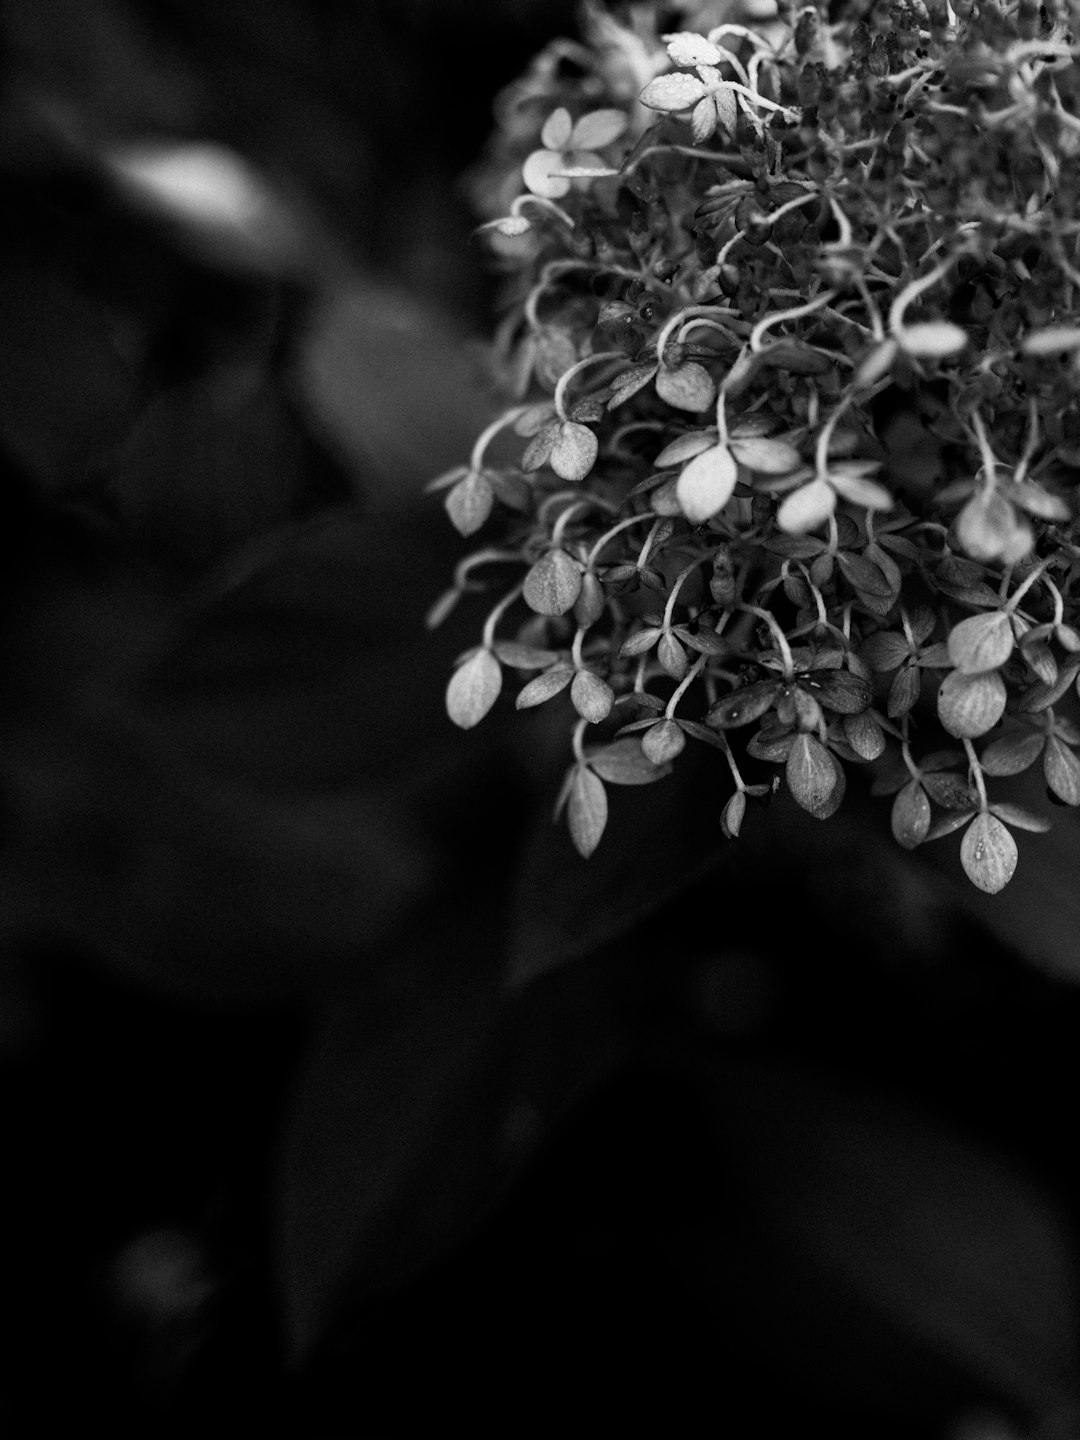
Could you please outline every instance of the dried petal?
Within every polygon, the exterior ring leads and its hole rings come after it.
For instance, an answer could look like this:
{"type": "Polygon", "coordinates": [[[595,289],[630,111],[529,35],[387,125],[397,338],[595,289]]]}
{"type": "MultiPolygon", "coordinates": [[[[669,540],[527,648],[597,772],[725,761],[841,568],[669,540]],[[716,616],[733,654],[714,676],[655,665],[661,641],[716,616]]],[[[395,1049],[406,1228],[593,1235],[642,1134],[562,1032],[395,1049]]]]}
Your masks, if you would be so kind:
{"type": "Polygon", "coordinates": [[[657,657],[662,667],[671,678],[677,681],[683,679],[688,669],[687,653],[677,638],[668,631],[661,636],[657,649],[657,657]]]}
{"type": "Polygon", "coordinates": [[[932,321],[904,327],[897,331],[895,338],[905,353],[917,358],[942,358],[958,353],[967,346],[968,335],[960,326],[948,321],[932,321]]]}
{"type": "Polygon", "coordinates": [[[894,503],[893,498],[887,489],[879,483],[866,477],[837,469],[830,471],[829,478],[830,483],[839,495],[850,503],[874,510],[890,510],[894,503]]]}
{"type": "Polygon", "coordinates": [[[1055,326],[1045,328],[1028,334],[1021,344],[1021,350],[1028,355],[1052,355],[1080,349],[1080,326],[1055,326]]]}
{"type": "Polygon", "coordinates": [[[571,137],[574,127],[569,111],[564,107],[559,107],[549,115],[541,131],[541,144],[548,150],[560,152],[565,150],[571,142],[571,137]]]}
{"type": "Polygon", "coordinates": [[[843,720],[843,727],[844,736],[854,752],[860,759],[868,762],[876,759],[884,752],[886,744],[885,735],[880,725],[868,711],[858,714],[846,715],[843,720]]]}
{"type": "Polygon", "coordinates": [[[615,741],[602,749],[588,755],[589,765],[607,783],[626,785],[639,785],[652,783],[670,773],[670,765],[655,766],[643,753],[640,742],[635,737],[626,737],[615,741]]]}
{"type": "Polygon", "coordinates": [[[825,522],[835,509],[837,497],[834,489],[824,480],[816,479],[789,494],[780,506],[777,515],[777,524],[780,529],[789,533],[803,533],[816,528],[825,522]]]}
{"type": "Polygon", "coordinates": [[[574,771],[570,786],[567,809],[568,828],[575,847],[585,859],[592,854],[602,837],[607,822],[608,806],[606,791],[602,782],[594,772],[585,766],[579,765],[574,771]]]}
{"type": "Polygon", "coordinates": [[[573,607],[581,590],[582,574],[580,565],[564,550],[556,548],[549,551],[533,564],[525,579],[523,593],[526,603],[538,614],[553,616],[564,614],[573,607]]]}
{"type": "Polygon", "coordinates": [[[527,473],[534,472],[547,463],[560,430],[562,421],[552,419],[543,424],[532,436],[522,455],[520,468],[527,473]]]}
{"type": "Polygon", "coordinates": [[[729,839],[737,838],[740,832],[746,809],[745,791],[737,789],[727,802],[722,813],[720,822],[722,833],[729,839]]]}
{"type": "Polygon", "coordinates": [[[707,370],[697,362],[690,361],[673,368],[661,367],[656,379],[656,393],[668,404],[676,408],[696,413],[709,409],[716,400],[716,384],[707,370]]]}
{"type": "Polygon", "coordinates": [[[676,112],[688,109],[706,94],[708,88],[698,77],[685,73],[672,73],[654,78],[640,94],[640,102],[650,108],[666,112],[676,112]]]}
{"type": "Polygon", "coordinates": [[[658,362],[654,360],[636,365],[620,374],[612,384],[610,397],[607,403],[608,410],[613,410],[630,398],[652,381],[659,368],[658,362]]]}
{"type": "Polygon", "coordinates": [[[1029,768],[1039,756],[1045,742],[1045,736],[1038,732],[1025,730],[994,740],[980,754],[980,765],[987,775],[998,777],[1016,775],[1029,768]]]}
{"type": "Polygon", "coordinates": [[[515,703],[518,710],[532,708],[545,702],[559,693],[570,684],[575,674],[574,667],[568,663],[560,663],[553,666],[526,684],[519,693],[515,703]]]}
{"type": "Polygon", "coordinates": [[[687,31],[664,36],[669,57],[677,65],[690,67],[701,64],[712,65],[719,65],[724,58],[723,52],[709,40],[698,33],[687,31]]]}
{"type": "Polygon", "coordinates": [[[571,686],[571,699],[578,714],[589,723],[598,724],[607,718],[614,702],[614,694],[610,686],[595,673],[587,670],[579,670],[573,679],[571,686]]]}
{"type": "Polygon", "coordinates": [[[666,717],[646,731],[640,742],[642,751],[649,761],[658,766],[672,761],[684,750],[686,739],[683,730],[675,720],[666,717]]]}
{"type": "Polygon", "coordinates": [[[938,692],[937,705],[939,719],[948,733],[959,738],[974,738],[984,734],[999,720],[1004,711],[1007,696],[1005,684],[998,670],[971,675],[955,669],[945,677],[938,692]]]}
{"type": "Polygon", "coordinates": [[[967,554],[979,561],[1001,560],[1009,564],[1016,564],[1027,556],[1034,542],[1033,531],[1017,514],[1011,504],[996,490],[980,491],[966,503],[956,518],[955,528],[958,541],[967,554]]]}
{"type": "Polygon", "coordinates": [[[899,347],[894,339],[886,339],[878,344],[865,355],[853,374],[852,385],[854,389],[869,388],[890,371],[895,360],[899,347]]]}
{"type": "Polygon", "coordinates": [[[691,460],[680,474],[676,483],[676,494],[683,514],[694,523],[704,523],[723,508],[731,497],[737,480],[737,465],[731,453],[725,446],[717,444],[691,460]]]}
{"type": "Polygon", "coordinates": [[[653,462],[658,469],[681,464],[716,444],[717,434],[715,428],[686,431],[662,449],[653,462]]]}
{"type": "Polygon", "coordinates": [[[891,814],[891,825],[893,836],[904,848],[913,849],[926,840],[931,825],[931,809],[929,799],[918,781],[913,779],[903,786],[894,799],[891,814]]]}
{"type": "Polygon", "coordinates": [[[632,657],[645,653],[654,646],[664,632],[661,626],[648,626],[628,637],[620,647],[619,653],[620,657],[632,657]]]}
{"type": "Polygon", "coordinates": [[[596,623],[604,613],[606,606],[606,599],[602,583],[594,571],[589,570],[582,576],[582,588],[574,607],[574,616],[580,627],[588,628],[596,623]]]}
{"type": "Polygon", "coordinates": [[[592,469],[598,453],[599,443],[596,434],[585,425],[572,421],[567,421],[560,426],[553,445],[549,459],[550,466],[560,478],[572,482],[578,482],[584,479],[592,469]]]}
{"type": "Polygon", "coordinates": [[[494,503],[494,494],[490,481],[481,471],[471,471],[448,492],[444,504],[451,521],[463,536],[468,536],[480,529],[490,514],[494,503]]]}
{"type": "Polygon", "coordinates": [[[698,102],[694,108],[691,117],[691,136],[694,143],[701,144],[713,134],[717,123],[717,109],[713,95],[707,95],[698,102]]]}
{"type": "Polygon", "coordinates": [[[914,664],[905,664],[897,672],[891,684],[886,703],[886,714],[891,719],[896,719],[909,712],[917,701],[921,692],[922,681],[919,670],[914,664]]]}
{"type": "Polygon", "coordinates": [[[984,812],[976,816],[964,834],[961,844],[961,862],[968,877],[979,889],[991,894],[999,892],[1011,879],[1016,867],[1018,856],[1016,842],[1004,824],[994,815],[984,812]]]}
{"type": "Polygon", "coordinates": [[[963,672],[969,674],[997,669],[1009,659],[1014,647],[1014,637],[1010,616],[1002,611],[998,610],[971,616],[955,625],[949,634],[947,646],[950,662],[963,672]]]}
{"type": "Polygon", "coordinates": [[[1054,734],[1047,738],[1044,759],[1044,774],[1048,786],[1055,796],[1069,806],[1080,805],[1080,761],[1074,752],[1054,734]]]}
{"type": "Polygon", "coordinates": [[[601,149],[612,143],[623,134],[629,123],[628,116],[620,109],[604,108],[590,112],[579,119],[574,126],[568,142],[572,149],[589,151],[601,149]]]}
{"type": "Polygon", "coordinates": [[[737,438],[731,437],[730,448],[738,462],[750,469],[766,474],[787,474],[802,462],[798,450],[789,442],[776,438],[737,438]]]}
{"type": "Polygon", "coordinates": [[[835,812],[843,796],[842,770],[828,750],[812,735],[802,733],[796,736],[787,758],[785,773],[789,789],[797,803],[816,818],[825,819],[835,812]]]}
{"type": "Polygon", "coordinates": [[[463,729],[473,728],[489,712],[499,695],[502,684],[502,670],[493,653],[487,649],[480,649],[458,666],[451,678],[446,691],[446,707],[450,720],[463,729]]]}
{"type": "Polygon", "coordinates": [[[533,151],[526,159],[522,168],[522,179],[527,189],[532,193],[543,198],[557,200],[566,196],[571,188],[571,180],[555,173],[564,167],[565,159],[561,153],[547,149],[533,151]]]}

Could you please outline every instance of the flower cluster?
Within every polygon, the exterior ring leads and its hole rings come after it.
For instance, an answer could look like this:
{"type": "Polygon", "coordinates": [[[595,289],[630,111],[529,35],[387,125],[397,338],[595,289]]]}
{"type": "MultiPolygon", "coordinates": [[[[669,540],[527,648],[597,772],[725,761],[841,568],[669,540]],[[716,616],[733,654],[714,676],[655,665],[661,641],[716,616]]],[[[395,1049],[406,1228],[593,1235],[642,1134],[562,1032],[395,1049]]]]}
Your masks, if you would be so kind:
{"type": "Polygon", "coordinates": [[[1017,864],[1013,830],[1046,828],[1041,816],[990,794],[986,781],[1041,764],[1052,800],[1080,805],[1076,488],[1080,475],[1080,87],[1079,0],[876,0],[869,10],[831,24],[825,7],[787,8],[757,29],[732,21],[705,33],[656,34],[637,5],[632,28],[587,9],[583,41],[551,48],[503,101],[480,192],[501,209],[484,223],[504,273],[506,309],[494,349],[506,403],[465,464],[434,483],[463,536],[490,526],[498,538],[464,560],[434,619],[467,591],[499,587],[477,648],[462,658],[447,691],[451,719],[470,728],[496,704],[507,670],[522,677],[518,709],[556,701],[566,709],[572,760],[561,799],[577,849],[588,855],[605,830],[608,786],[663,778],[692,740],[715,751],[733,786],[717,814],[726,835],[737,835],[750,798],[784,784],[798,805],[824,819],[840,805],[852,767],[867,767],[875,792],[893,795],[892,832],[908,848],[960,829],[963,867],[980,889],[1000,890],[1017,864]]]}

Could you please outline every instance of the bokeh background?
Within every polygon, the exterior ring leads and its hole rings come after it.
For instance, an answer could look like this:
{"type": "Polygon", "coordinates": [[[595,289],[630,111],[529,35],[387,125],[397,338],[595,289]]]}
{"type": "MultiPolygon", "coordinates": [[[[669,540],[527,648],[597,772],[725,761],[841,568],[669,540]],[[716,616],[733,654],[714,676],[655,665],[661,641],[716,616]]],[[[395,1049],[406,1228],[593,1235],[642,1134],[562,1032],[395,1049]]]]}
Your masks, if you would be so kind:
{"type": "MultiPolygon", "coordinates": [[[[115,1435],[425,1436],[456,1423],[481,1436],[645,1433],[781,1436],[816,1422],[834,1439],[1076,1440],[1076,1190],[1073,1155],[1078,960],[1074,817],[1025,842],[1019,876],[994,908],[969,896],[954,860],[899,855],[856,795],[824,830],[792,812],[764,811],[733,859],[700,801],[715,777],[618,797],[620,827],[586,872],[548,822],[563,763],[558,727],[505,715],[464,736],[442,714],[444,679],[481,617],[463,612],[432,636],[422,623],[462,550],[425,481],[463,458],[498,399],[483,343],[497,312],[497,282],[472,236],[469,176],[484,146],[495,97],[549,38],[576,31],[575,7],[547,0],[6,0],[0,11],[0,586],[0,1109],[2,1128],[0,1435],[18,1440],[101,1423],[115,1435]],[[162,205],[162,176],[189,202],[162,205]]],[[[668,25],[741,15],[723,3],[667,6],[668,25]]]]}

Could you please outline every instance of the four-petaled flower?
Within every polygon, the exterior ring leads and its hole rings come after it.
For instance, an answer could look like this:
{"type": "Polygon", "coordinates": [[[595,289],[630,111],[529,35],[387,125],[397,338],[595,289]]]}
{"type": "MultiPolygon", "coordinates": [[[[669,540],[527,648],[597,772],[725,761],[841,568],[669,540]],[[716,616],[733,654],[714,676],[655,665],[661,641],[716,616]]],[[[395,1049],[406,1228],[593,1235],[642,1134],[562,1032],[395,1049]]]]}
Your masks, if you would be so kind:
{"type": "Polygon", "coordinates": [[[574,177],[559,173],[566,171],[584,171],[588,175],[614,173],[595,152],[614,142],[626,129],[629,118],[619,109],[601,109],[588,113],[574,123],[566,108],[560,107],[551,113],[541,131],[541,148],[531,153],[524,163],[522,174],[525,185],[533,194],[554,201],[569,193],[574,177]]]}
{"type": "Polygon", "coordinates": [[[658,77],[642,91],[641,100],[649,108],[672,113],[692,109],[691,127],[694,143],[701,143],[713,134],[718,125],[730,135],[734,134],[737,116],[736,93],[730,82],[724,81],[717,67],[726,57],[723,51],[703,36],[688,33],[669,37],[668,54],[677,65],[692,66],[697,74],[672,73],[658,77]]]}

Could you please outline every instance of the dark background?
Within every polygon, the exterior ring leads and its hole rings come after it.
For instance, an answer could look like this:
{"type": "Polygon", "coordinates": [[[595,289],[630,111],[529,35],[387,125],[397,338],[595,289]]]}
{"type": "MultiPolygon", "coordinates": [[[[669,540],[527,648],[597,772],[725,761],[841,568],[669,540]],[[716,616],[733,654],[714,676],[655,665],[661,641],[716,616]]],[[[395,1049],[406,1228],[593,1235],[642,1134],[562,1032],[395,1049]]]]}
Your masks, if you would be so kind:
{"type": "Polygon", "coordinates": [[[548,821],[564,758],[558,726],[501,713],[463,737],[441,712],[445,676],[483,617],[465,612],[432,637],[421,623],[463,549],[423,482],[462,458],[495,403],[479,349],[496,304],[461,178],[487,137],[493,98],[547,38],[573,29],[572,6],[540,3],[154,3],[11,0],[0,13],[0,412],[3,702],[0,718],[0,1105],[3,1120],[1,1433],[16,1440],[102,1423],[114,1434],[398,1437],[464,1424],[475,1435],[653,1433],[781,1436],[818,1422],[833,1437],[1069,1440],[1076,1435],[1075,945],[1072,816],[1022,850],[1021,873],[999,910],[969,901],[954,864],[900,855],[857,794],[825,830],[779,806],[752,816],[734,855],[700,804],[714,773],[614,798],[613,832],[586,871],[548,821]],[[291,218],[278,243],[229,245],[151,214],[115,183],[107,157],[144,138],[221,143],[251,164],[291,218]]]}

